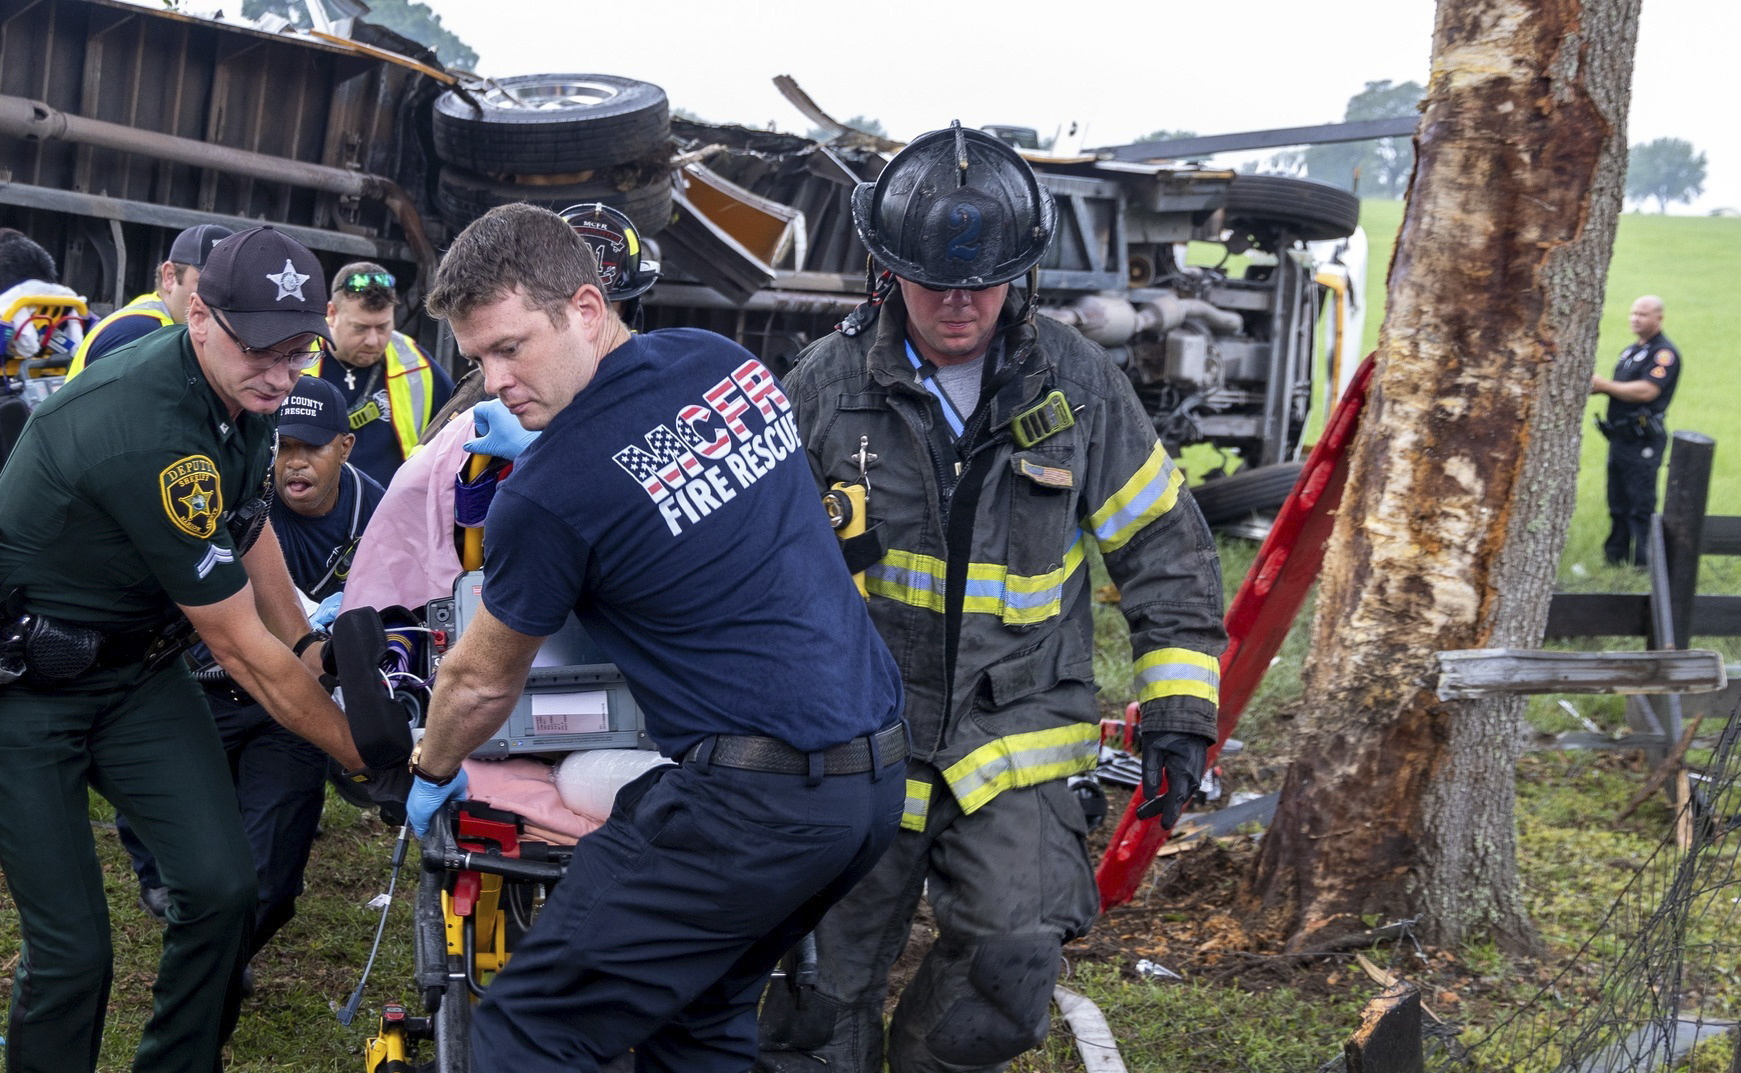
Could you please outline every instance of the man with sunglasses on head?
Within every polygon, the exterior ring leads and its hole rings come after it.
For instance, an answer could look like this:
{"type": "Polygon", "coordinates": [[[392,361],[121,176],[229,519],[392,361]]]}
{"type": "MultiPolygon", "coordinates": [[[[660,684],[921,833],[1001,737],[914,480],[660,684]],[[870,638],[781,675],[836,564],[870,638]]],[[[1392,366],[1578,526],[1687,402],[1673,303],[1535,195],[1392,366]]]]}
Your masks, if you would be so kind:
{"type": "Polygon", "coordinates": [[[366,772],[343,715],[317,681],[325,639],[308,625],[266,511],[275,414],[327,333],[320,266],[304,247],[267,226],[236,234],[213,247],[183,326],[164,330],[94,367],[38,407],[0,479],[0,863],[18,908],[23,939],[7,1032],[7,1067],[12,1073],[94,1070],[113,973],[107,903],[88,816],[88,791],[93,788],[127,816],[157,860],[170,900],[152,1012],[135,1055],[133,1070],[210,1073],[234,1024],[259,889],[222,745],[202,693],[179,656],[197,635],[232,679],[280,722],[333,756],[362,783],[385,795],[409,779],[366,772]]]}
{"type": "Polygon", "coordinates": [[[136,298],[98,322],[84,337],[66,373],[69,380],[78,375],[91,363],[161,328],[186,323],[188,306],[212,247],[234,233],[230,228],[214,224],[203,224],[181,231],[173,241],[167,259],[158,266],[158,282],[155,290],[136,298]]]}
{"type": "Polygon", "coordinates": [[[762,1070],[879,1073],[885,1067],[883,1013],[890,969],[905,945],[920,896],[932,906],[939,937],[903,993],[887,1034],[887,1067],[895,1073],[997,1070],[1044,1039],[1063,943],[1087,933],[1099,903],[1086,845],[1087,821],[1068,779],[1095,770],[1099,743],[1088,544],[1098,547],[1129,624],[1142,717],[1144,803],[1139,812],[1170,827],[1194,792],[1215,738],[1222,596],[1216,546],[1128,380],[1097,345],[1035,310],[1037,268],[1054,234],[1056,206],[1024,160],[996,138],[957,126],[916,138],[851,199],[856,228],[880,272],[868,300],[801,356],[786,382],[819,488],[866,483],[869,536],[845,544],[851,568],[863,571],[870,615],[901,669],[914,747],[901,832],[870,874],[830,910],[815,932],[818,971],[812,986],[796,973],[776,978],[762,1008],[762,1070]]]}
{"type": "Polygon", "coordinates": [[[339,388],[346,402],[349,426],[356,437],[351,463],[384,486],[417,445],[426,425],[454,392],[453,378],[404,334],[395,330],[396,279],[381,266],[372,262],[352,262],[335,274],[327,312],[332,352],[317,362],[311,372],[339,388]]]}

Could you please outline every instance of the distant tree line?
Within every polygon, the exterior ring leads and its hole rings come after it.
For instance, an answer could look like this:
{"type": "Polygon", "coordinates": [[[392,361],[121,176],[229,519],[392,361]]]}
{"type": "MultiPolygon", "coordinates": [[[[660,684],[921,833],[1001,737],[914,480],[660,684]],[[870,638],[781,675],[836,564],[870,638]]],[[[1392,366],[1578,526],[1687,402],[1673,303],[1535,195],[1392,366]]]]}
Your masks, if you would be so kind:
{"type": "Polygon", "coordinates": [[[1642,202],[1653,199],[1658,202],[1660,212],[1666,213],[1669,202],[1689,203],[1702,194],[1706,173],[1706,155],[1702,152],[1695,153],[1694,146],[1686,140],[1666,137],[1631,145],[1625,193],[1628,200],[1642,202]]]}
{"type": "MultiPolygon", "coordinates": [[[[1390,137],[1358,142],[1314,145],[1273,155],[1264,162],[1247,165],[1245,170],[1304,177],[1348,189],[1366,198],[1402,198],[1415,164],[1411,138],[1390,137]]],[[[1703,193],[1707,163],[1705,153],[1695,151],[1693,144],[1680,138],[1661,138],[1631,146],[1625,198],[1638,204],[1654,200],[1663,213],[1671,202],[1689,203],[1703,193]]],[[[1352,122],[1406,115],[1415,110],[1426,91],[1414,81],[1397,84],[1384,80],[1367,82],[1364,89],[1350,98],[1342,120],[1352,122]]],[[[1143,140],[1187,136],[1161,130],[1143,140]]]]}

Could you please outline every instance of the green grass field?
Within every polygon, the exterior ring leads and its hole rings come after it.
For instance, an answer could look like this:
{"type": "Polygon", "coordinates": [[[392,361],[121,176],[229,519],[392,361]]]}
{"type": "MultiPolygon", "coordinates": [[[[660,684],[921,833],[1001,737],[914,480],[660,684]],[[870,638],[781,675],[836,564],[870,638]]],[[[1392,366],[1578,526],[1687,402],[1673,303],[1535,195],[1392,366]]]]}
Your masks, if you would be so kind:
{"type": "MultiPolygon", "coordinates": [[[[391,831],[334,798],[313,856],[298,916],[258,958],[259,990],[247,1003],[232,1048],[232,1070],[361,1071],[363,1041],[373,1030],[382,1002],[397,999],[412,1005],[409,885],[415,884],[416,852],[409,859],[381,956],[355,1024],[341,1027],[334,1013],[355,984],[378,917],[365,903],[385,887],[391,831]]],[[[1719,442],[1710,511],[1741,515],[1741,404],[1734,387],[1741,372],[1741,306],[1730,296],[1741,277],[1741,220],[1627,215],[1622,221],[1604,311],[1597,365],[1606,372],[1628,340],[1625,312],[1637,294],[1658,293],[1668,306],[1665,328],[1683,349],[1687,364],[1670,416],[1670,426],[1703,432],[1719,442]]],[[[1333,995],[1139,979],[1128,964],[1086,963],[1074,967],[1071,984],[1101,1004],[1124,1047],[1124,1061],[1136,1073],[1314,1069],[1355,1026],[1354,1009],[1377,989],[1356,976],[1333,995]]],[[[1666,809],[1655,801],[1614,831],[1590,817],[1611,816],[1644,776],[1627,762],[1568,754],[1537,754],[1527,764],[1519,806],[1523,881],[1530,910],[1550,941],[1570,945],[1589,932],[1619,885],[1616,859],[1643,857],[1667,825],[1666,809]]],[[[148,1009],[159,930],[134,907],[135,886],[112,829],[112,809],[93,800],[94,833],[106,874],[115,930],[116,978],[100,1069],[126,1069],[148,1009]]],[[[1603,501],[1603,444],[1586,422],[1577,510],[1561,574],[1564,588],[1641,588],[1639,575],[1600,566],[1599,546],[1608,526],[1603,501]]],[[[1266,788],[1255,768],[1281,752],[1291,728],[1284,714],[1298,704],[1309,606],[1240,726],[1250,764],[1232,789],[1266,788]]],[[[1369,278],[1368,346],[1377,339],[1389,253],[1401,218],[1401,202],[1366,202],[1363,212],[1373,249],[1369,278]]],[[[1101,608],[1102,658],[1096,661],[1108,699],[1129,695],[1128,652],[1116,610],[1101,608]]],[[[1055,1028],[1046,1048],[1015,1063],[1019,1073],[1073,1073],[1083,1068],[1064,1030],[1055,1028]]],[[[0,890],[0,964],[10,971],[19,956],[16,915],[0,890]]],[[[1230,592],[1244,574],[1256,546],[1229,540],[1222,554],[1230,592]]],[[[1707,568],[1703,591],[1741,592],[1741,568],[1718,561],[1707,568]]],[[[1470,962],[1488,961],[1495,979],[1512,975],[1504,961],[1476,946],[1457,955],[1470,962]]],[[[0,977],[0,1001],[9,998],[11,979],[0,977]]]]}
{"type": "MultiPolygon", "coordinates": [[[[1670,429],[1700,432],[1717,440],[1717,449],[1708,509],[1711,514],[1741,515],[1741,331],[1741,302],[1734,297],[1741,286],[1741,219],[1627,213],[1620,220],[1603,309],[1595,368],[1604,375],[1611,373],[1620,351],[1632,341],[1626,315],[1635,297],[1654,293],[1665,301],[1664,330],[1683,352],[1685,364],[1668,416],[1670,429]]],[[[1605,502],[1605,443],[1587,419],[1584,423],[1577,506],[1560,571],[1566,587],[1640,587],[1604,569],[1600,548],[1608,527],[1605,502]],[[1587,583],[1599,575],[1603,585],[1587,583]]],[[[1375,347],[1383,313],[1384,283],[1403,211],[1402,201],[1364,201],[1361,220],[1371,245],[1367,292],[1373,298],[1365,324],[1366,350],[1375,347]]],[[[1741,591],[1741,573],[1717,561],[1706,572],[1706,591],[1741,591]]],[[[1598,397],[1587,405],[1590,415],[1600,414],[1606,400],[1598,397]]]]}

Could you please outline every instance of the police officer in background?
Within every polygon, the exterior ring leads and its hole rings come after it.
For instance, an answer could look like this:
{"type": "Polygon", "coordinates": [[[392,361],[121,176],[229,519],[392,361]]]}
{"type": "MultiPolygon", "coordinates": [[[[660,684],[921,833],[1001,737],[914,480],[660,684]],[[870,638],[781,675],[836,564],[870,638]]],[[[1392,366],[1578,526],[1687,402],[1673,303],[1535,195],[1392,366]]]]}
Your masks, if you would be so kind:
{"type": "Polygon", "coordinates": [[[1596,426],[1609,441],[1607,472],[1607,499],[1612,527],[1603,547],[1606,561],[1612,565],[1648,566],[1648,521],[1655,510],[1657,477],[1667,445],[1667,432],[1663,419],[1677,384],[1681,366],[1679,351],[1661,330],[1665,310],[1660,298],[1648,294],[1637,299],[1630,309],[1629,325],[1637,340],[1622,352],[1612,378],[1592,375],[1590,393],[1609,396],[1606,419],[1599,419],[1596,426]]]}
{"type": "Polygon", "coordinates": [[[395,330],[396,278],[381,266],[372,262],[352,262],[334,275],[327,312],[333,351],[317,361],[312,373],[337,386],[346,401],[350,430],[357,436],[351,463],[385,488],[395,471],[416,447],[424,430],[453,392],[453,379],[407,336],[395,330]]]}
{"type": "Polygon", "coordinates": [[[68,380],[79,375],[89,364],[110,353],[165,326],[186,323],[189,300],[197,289],[199,278],[213,245],[234,233],[231,229],[220,225],[207,224],[185,229],[173,240],[167,260],[159,264],[157,290],[138,297],[101,320],[85,336],[67,370],[68,380]]]}
{"type": "Polygon", "coordinates": [[[201,692],[180,658],[191,626],[227,673],[277,719],[367,779],[345,719],[316,679],[324,646],[304,615],[264,508],[275,413],[326,333],[320,265],[303,246],[267,226],[236,234],[213,247],[184,327],[164,330],[101,363],[39,407],[0,477],[0,592],[7,606],[0,627],[0,697],[0,862],[18,908],[23,940],[6,1034],[8,1070],[18,1073],[94,1070],[113,971],[107,903],[87,811],[90,788],[126,813],[159,862],[171,900],[153,1002],[132,1068],[211,1073],[234,1022],[258,888],[222,747],[201,692]]]}
{"type": "MultiPolygon", "coordinates": [[[[197,672],[224,744],[259,883],[259,901],[249,953],[258,952],[292,917],[323,805],[328,759],[319,749],[272,719],[268,712],[217,667],[197,672]]],[[[293,581],[311,606],[340,594],[359,540],[384,490],[347,461],[355,436],[348,431],[344,401],[333,384],[303,375],[279,411],[271,519],[293,581]]],[[[160,920],[166,920],[170,900],[155,863],[123,814],[117,815],[117,827],[140,881],[140,906],[160,920]]],[[[245,990],[251,990],[251,973],[245,980],[245,990]]]]}
{"type": "Polygon", "coordinates": [[[999,1069],[1044,1038],[1063,943],[1086,933],[1099,910],[1083,810],[1067,781],[1096,767],[1099,742],[1087,543],[1098,546],[1129,626],[1141,709],[1143,803],[1137,813],[1171,826],[1200,781],[1216,730],[1222,594],[1217,554],[1207,527],[1127,378],[1097,345],[1034,310],[1037,267],[1054,234],[1055,204],[1024,161],[1001,141],[958,126],[917,137],[852,197],[854,226],[882,272],[868,301],[802,355],[786,381],[818,488],[860,482],[868,471],[868,517],[876,542],[863,567],[871,616],[901,669],[914,745],[902,831],[869,875],[832,909],[815,931],[818,971],[813,989],[794,993],[795,973],[776,979],[762,1008],[763,1070],[880,1073],[884,1066],[883,1012],[890,968],[904,947],[922,894],[933,909],[939,936],[903,993],[888,1030],[887,1067],[897,1073],[999,1069]]]}

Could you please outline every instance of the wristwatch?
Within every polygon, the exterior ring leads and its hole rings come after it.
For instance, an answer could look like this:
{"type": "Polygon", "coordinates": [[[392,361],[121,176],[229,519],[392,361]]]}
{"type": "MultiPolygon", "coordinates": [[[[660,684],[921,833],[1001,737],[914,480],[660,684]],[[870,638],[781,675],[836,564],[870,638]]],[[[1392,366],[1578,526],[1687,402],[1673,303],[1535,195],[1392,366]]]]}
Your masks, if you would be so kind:
{"type": "Polygon", "coordinates": [[[436,786],[444,786],[452,782],[458,775],[459,769],[444,775],[437,775],[428,771],[422,767],[420,762],[423,745],[421,738],[413,748],[409,761],[409,769],[412,775],[425,780],[436,786]]]}
{"type": "Polygon", "coordinates": [[[300,659],[305,651],[315,643],[330,641],[330,632],[318,627],[311,630],[297,641],[292,647],[293,655],[300,659]]]}

